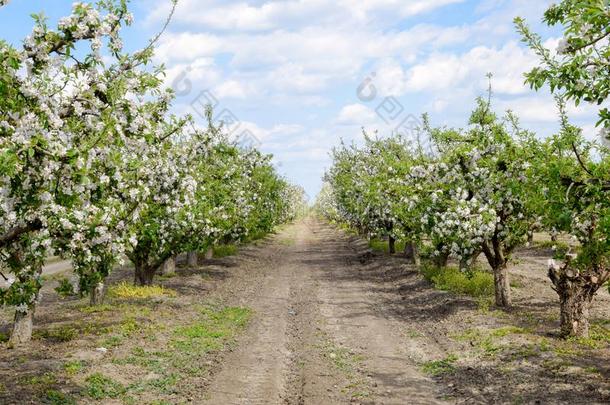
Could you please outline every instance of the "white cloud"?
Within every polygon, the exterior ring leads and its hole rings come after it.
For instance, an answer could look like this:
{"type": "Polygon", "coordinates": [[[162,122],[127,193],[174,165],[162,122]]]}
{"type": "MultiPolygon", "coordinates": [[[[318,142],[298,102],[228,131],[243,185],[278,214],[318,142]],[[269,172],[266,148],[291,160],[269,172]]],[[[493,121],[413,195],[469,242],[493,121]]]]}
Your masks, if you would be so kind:
{"type": "Polygon", "coordinates": [[[377,122],[377,117],[374,111],[368,107],[362,104],[358,104],[345,105],[341,110],[338,116],[335,121],[338,125],[351,125],[362,126],[371,124],[377,122]]]}
{"type": "MultiPolygon", "coordinates": [[[[264,151],[274,153],[294,180],[309,181],[298,176],[321,174],[323,164],[329,164],[328,151],[342,139],[361,142],[361,126],[378,129],[381,136],[389,134],[391,129],[376,116],[374,109],[384,96],[394,96],[413,114],[430,111],[437,125],[465,125],[476,96],[483,94],[487,87],[486,73],[493,72],[494,106],[499,111],[511,108],[520,116],[524,125],[550,132],[557,120],[554,103],[547,94],[531,92],[523,83],[523,73],[538,60],[519,41],[511,20],[517,14],[536,24],[551,0],[481,0],[474,3],[456,0],[180,0],[169,31],[161,39],[155,58],[170,67],[167,83],[174,83],[190,64],[195,65],[187,77],[193,87],[192,95],[210,87],[223,108],[229,106],[238,116],[249,118],[241,124],[260,139],[264,151]],[[375,102],[358,104],[356,89],[363,79],[372,76],[379,96],[375,102]],[[443,7],[458,4],[469,18],[448,17],[443,7]]],[[[169,0],[139,1],[151,11],[148,20],[158,26],[169,13],[169,0]]],[[[585,124],[595,114],[575,112],[574,117],[585,124]]],[[[177,109],[189,111],[190,94],[177,109]]],[[[556,39],[551,38],[546,43],[552,48],[556,39]]]]}
{"type": "Polygon", "coordinates": [[[220,99],[227,99],[231,98],[236,99],[246,99],[249,93],[249,89],[241,82],[236,80],[228,80],[216,86],[214,90],[214,94],[220,99]]]}
{"type": "MultiPolygon", "coordinates": [[[[512,99],[502,100],[496,103],[497,107],[502,110],[512,110],[522,121],[535,122],[557,123],[559,120],[558,109],[555,100],[550,96],[543,92],[541,93],[512,99]]],[[[573,104],[567,105],[567,112],[570,118],[576,120],[580,121],[589,119],[593,121],[597,112],[596,108],[592,106],[584,104],[577,107],[573,104]]]]}
{"type": "Polygon", "coordinates": [[[215,55],[223,50],[223,40],[216,36],[204,33],[195,33],[189,32],[175,33],[169,32],[164,34],[160,42],[155,51],[156,58],[164,62],[171,61],[191,61],[203,57],[210,57],[215,55]]]}
{"type": "Polygon", "coordinates": [[[444,53],[437,53],[432,55],[424,62],[409,69],[406,82],[400,85],[409,91],[450,91],[452,87],[461,86],[472,87],[479,90],[485,88],[485,74],[493,73],[493,88],[495,93],[516,95],[529,91],[528,87],[524,85],[523,73],[537,63],[537,58],[529,51],[519,46],[513,41],[500,48],[491,48],[483,46],[476,47],[461,55],[444,53]]]}
{"type": "MultiPolygon", "coordinates": [[[[207,30],[234,31],[265,31],[282,29],[288,26],[295,28],[311,25],[313,20],[319,25],[331,26],[361,24],[383,21],[395,21],[402,18],[411,17],[432,11],[450,4],[460,3],[465,0],[340,0],[336,1],[320,0],[288,0],[262,1],[257,4],[240,0],[217,1],[211,0],[180,0],[176,8],[174,20],[180,23],[196,25],[207,30]]],[[[148,17],[148,23],[165,20],[171,9],[168,1],[158,2],[154,10],[148,17]]]]}

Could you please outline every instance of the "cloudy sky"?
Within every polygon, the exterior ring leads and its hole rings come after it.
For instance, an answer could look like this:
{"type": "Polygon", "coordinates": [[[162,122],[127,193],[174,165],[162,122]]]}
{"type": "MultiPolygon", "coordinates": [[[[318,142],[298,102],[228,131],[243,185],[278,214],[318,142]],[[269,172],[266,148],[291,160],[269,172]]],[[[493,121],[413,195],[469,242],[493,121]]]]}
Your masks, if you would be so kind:
{"type": "MultiPolygon", "coordinates": [[[[318,192],[324,171],[330,164],[329,151],[342,140],[359,142],[362,138],[362,128],[384,135],[397,131],[409,133],[422,113],[429,112],[434,125],[464,126],[475,98],[485,92],[487,85],[486,73],[493,72],[494,106],[499,113],[509,108],[516,112],[524,126],[545,137],[557,129],[556,109],[547,93],[535,93],[523,85],[523,72],[536,65],[536,59],[520,42],[511,22],[515,16],[525,17],[544,38],[550,48],[556,45],[560,31],[547,29],[541,23],[542,12],[551,1],[505,0],[180,0],[172,22],[159,43],[156,59],[167,66],[167,84],[177,91],[176,112],[199,114],[204,103],[214,102],[218,116],[233,124],[230,128],[235,135],[274,155],[277,168],[291,180],[304,186],[312,198],[318,192]]],[[[12,0],[8,6],[0,9],[0,36],[16,44],[31,30],[30,13],[44,10],[51,20],[69,13],[73,1],[12,0]]],[[[131,5],[137,22],[126,33],[126,42],[131,50],[140,48],[161,28],[171,8],[169,0],[134,0],[131,5]]],[[[591,137],[594,133],[595,111],[585,107],[571,110],[573,118],[591,137]]]]}

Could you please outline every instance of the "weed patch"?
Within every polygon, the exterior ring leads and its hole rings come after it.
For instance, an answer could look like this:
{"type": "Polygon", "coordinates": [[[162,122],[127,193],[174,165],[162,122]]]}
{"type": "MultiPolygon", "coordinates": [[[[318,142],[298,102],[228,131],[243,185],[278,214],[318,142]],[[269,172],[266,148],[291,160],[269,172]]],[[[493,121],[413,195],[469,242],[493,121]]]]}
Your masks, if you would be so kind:
{"type": "Polygon", "coordinates": [[[61,326],[55,328],[35,331],[33,334],[33,338],[49,340],[56,342],[67,342],[73,340],[79,336],[79,330],[72,326],[61,326]]]}
{"type": "MultiPolygon", "coordinates": [[[[124,403],[138,403],[137,398],[140,394],[152,391],[162,395],[169,395],[176,392],[176,387],[182,376],[198,376],[206,369],[205,362],[208,354],[222,349],[232,342],[238,332],[246,326],[251,315],[251,309],[236,307],[221,308],[210,306],[200,308],[200,318],[195,322],[190,324],[177,327],[169,331],[172,337],[163,345],[163,349],[151,350],[149,345],[133,348],[130,354],[125,357],[112,359],[112,363],[120,366],[129,365],[140,367],[156,375],[154,379],[138,382],[122,388],[98,376],[92,385],[96,387],[95,392],[102,392],[98,396],[110,398],[115,398],[119,396],[124,403]],[[114,393],[112,397],[104,391],[114,393]]],[[[127,335],[142,329],[129,318],[120,326],[127,335]]]]}
{"type": "MultiPolygon", "coordinates": [[[[379,239],[374,239],[369,242],[369,247],[374,251],[386,253],[389,253],[389,245],[388,241],[379,239]]],[[[403,252],[405,247],[405,242],[401,241],[396,241],[395,248],[396,252],[403,252]]]]}
{"type": "Polygon", "coordinates": [[[57,390],[48,390],[46,393],[45,403],[52,405],[75,405],[77,404],[76,400],[72,397],[61,392],[57,390]]]}
{"type": "Polygon", "coordinates": [[[452,292],[458,294],[463,294],[475,297],[490,297],[494,292],[494,283],[492,274],[481,270],[474,270],[468,273],[460,271],[458,268],[452,267],[439,268],[434,266],[423,266],[421,272],[428,281],[432,282],[437,289],[452,292]]]}
{"type": "Polygon", "coordinates": [[[135,286],[126,282],[121,283],[110,287],[108,293],[109,297],[128,299],[143,299],[166,296],[171,297],[175,297],[177,293],[173,290],[164,288],[163,286],[135,286]]]}
{"type": "Polygon", "coordinates": [[[210,308],[203,308],[202,313],[203,317],[199,322],[186,326],[175,329],[171,343],[172,347],[183,352],[198,353],[205,353],[214,350],[219,350],[229,341],[234,337],[237,331],[246,325],[251,315],[250,309],[235,307],[230,307],[219,310],[215,310],[210,308]]]}
{"type": "Polygon", "coordinates": [[[214,246],[213,249],[213,253],[214,257],[219,258],[221,258],[235,255],[238,251],[238,249],[236,245],[232,244],[225,244],[227,245],[222,245],[214,246]]]}
{"type": "Polygon", "coordinates": [[[433,361],[427,362],[423,364],[422,369],[426,374],[436,377],[454,372],[456,368],[455,367],[455,363],[458,359],[458,357],[454,355],[450,355],[444,359],[433,361]]]}
{"type": "Polygon", "coordinates": [[[63,278],[59,280],[59,284],[60,285],[55,288],[56,293],[62,298],[72,297],[77,295],[74,290],[74,288],[72,284],[68,278],[63,278]]]}
{"type": "Polygon", "coordinates": [[[86,385],[86,393],[90,398],[99,400],[109,398],[117,398],[126,393],[126,389],[123,385],[100,373],[94,373],[85,379],[86,385]]]}
{"type": "Polygon", "coordinates": [[[70,361],[66,362],[63,366],[64,370],[68,375],[73,376],[77,374],[83,370],[84,366],[84,365],[81,361],[75,360],[74,361],[70,361]]]}

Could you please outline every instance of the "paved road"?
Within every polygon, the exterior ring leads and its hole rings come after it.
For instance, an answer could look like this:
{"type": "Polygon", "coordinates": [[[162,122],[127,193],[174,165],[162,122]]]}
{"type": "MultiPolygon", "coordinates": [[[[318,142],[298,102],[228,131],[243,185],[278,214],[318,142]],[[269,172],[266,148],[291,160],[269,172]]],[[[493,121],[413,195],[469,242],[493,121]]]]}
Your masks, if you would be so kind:
{"type": "MultiPolygon", "coordinates": [[[[70,260],[64,260],[50,259],[50,263],[46,264],[43,268],[43,275],[48,276],[65,272],[69,271],[72,269],[70,260]]],[[[7,283],[1,276],[0,279],[0,288],[5,287],[7,283]]],[[[11,273],[2,273],[7,276],[11,273]]]]}

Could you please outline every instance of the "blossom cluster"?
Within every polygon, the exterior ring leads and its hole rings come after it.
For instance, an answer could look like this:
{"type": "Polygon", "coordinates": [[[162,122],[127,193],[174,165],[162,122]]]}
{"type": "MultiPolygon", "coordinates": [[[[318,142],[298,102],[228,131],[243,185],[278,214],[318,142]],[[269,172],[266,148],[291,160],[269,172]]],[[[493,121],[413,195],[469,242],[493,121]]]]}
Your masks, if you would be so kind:
{"type": "Polygon", "coordinates": [[[530,197],[528,149],[532,138],[519,139],[510,135],[504,124],[490,112],[487,102],[480,100],[468,131],[427,128],[438,152],[433,156],[423,154],[399,136],[381,139],[366,138],[363,148],[343,145],[334,151],[334,164],[325,177],[328,184],[318,203],[328,217],[337,218],[372,236],[388,236],[413,242],[430,241],[432,257],[450,256],[468,265],[483,251],[491,252],[492,267],[497,265],[494,250],[500,249],[503,262],[522,240],[534,215],[528,203],[530,197]]]}
{"type": "Polygon", "coordinates": [[[272,169],[270,158],[255,151],[243,151],[230,143],[220,129],[212,126],[204,131],[194,131],[191,118],[171,115],[172,91],[163,89],[164,71],[151,65],[153,46],[132,54],[124,53],[120,29],[131,24],[133,19],[124,1],[102,1],[95,5],[76,2],[69,16],[60,19],[56,27],[51,28],[43,16],[36,16],[33,30],[18,49],[0,40],[0,263],[10,281],[0,292],[0,303],[14,306],[25,312],[38,302],[43,261],[53,253],[71,259],[85,293],[104,278],[125,256],[144,255],[153,263],[165,256],[231,238],[238,240],[254,230],[267,231],[293,215],[292,199],[285,199],[290,186],[272,169]]]}

